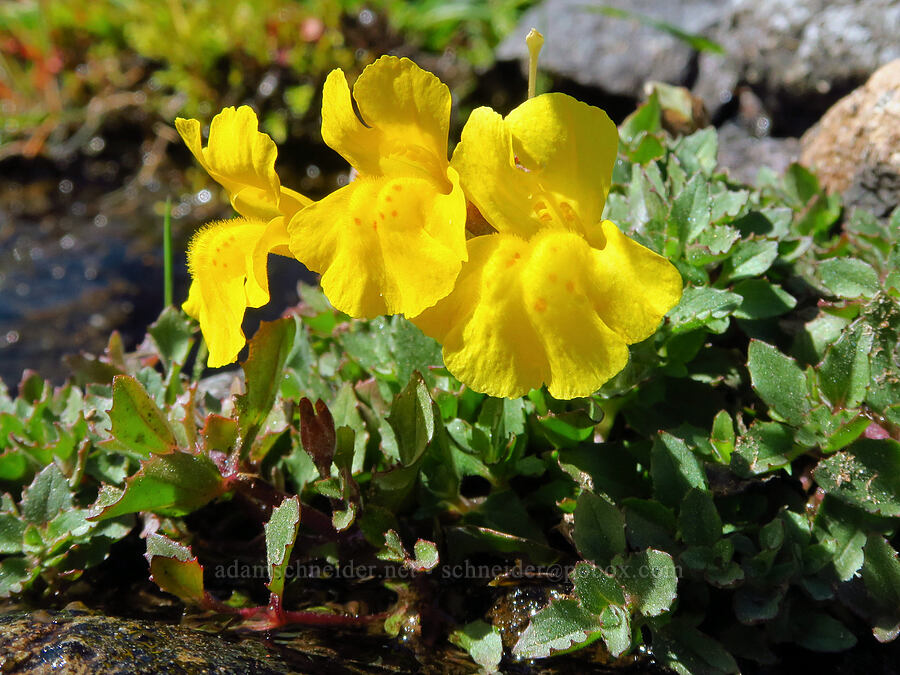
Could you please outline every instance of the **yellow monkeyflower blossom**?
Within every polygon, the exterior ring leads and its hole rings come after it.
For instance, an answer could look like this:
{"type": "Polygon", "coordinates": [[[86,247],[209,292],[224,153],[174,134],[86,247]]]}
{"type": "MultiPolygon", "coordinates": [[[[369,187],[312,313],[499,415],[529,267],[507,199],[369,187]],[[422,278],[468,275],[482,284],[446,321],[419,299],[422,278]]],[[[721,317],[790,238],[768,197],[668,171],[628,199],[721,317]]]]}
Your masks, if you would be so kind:
{"type": "Polygon", "coordinates": [[[475,390],[499,397],[518,397],[546,383],[552,396],[563,399],[589,395],[627,365],[628,345],[652,336],[664,314],[678,302],[682,291],[682,277],[669,261],[625,236],[601,215],[609,188],[619,139],[616,128],[603,111],[562,94],[545,94],[526,101],[504,118],[487,107],[473,111],[451,160],[467,196],[496,232],[468,240],[469,257],[451,294],[413,320],[427,334],[442,342],[445,365],[455,376],[475,390]]]}
{"type": "Polygon", "coordinates": [[[465,241],[466,202],[457,173],[446,158],[451,103],[449,90],[439,79],[407,59],[385,56],[368,66],[355,82],[352,92],[340,68],[329,74],[323,89],[322,134],[324,141],[346,159],[359,174],[351,183],[294,215],[288,225],[291,252],[307,267],[322,274],[321,286],[334,307],[357,318],[399,313],[414,316],[450,293],[467,253],[465,241]]]}
{"type": "Polygon", "coordinates": [[[207,148],[202,147],[200,123],[193,119],[176,119],[176,127],[186,144],[203,168],[228,191],[233,208],[244,217],[208,224],[194,235],[188,249],[188,264],[192,279],[188,300],[182,305],[185,312],[198,320],[209,351],[208,366],[216,367],[233,362],[246,341],[241,326],[246,307],[261,307],[269,301],[267,262],[269,252],[291,257],[286,223],[293,215],[311,203],[308,198],[281,185],[275,170],[277,148],[269,136],[258,131],[258,119],[250,107],[244,106],[237,109],[227,107],[212,120],[207,148]]]}

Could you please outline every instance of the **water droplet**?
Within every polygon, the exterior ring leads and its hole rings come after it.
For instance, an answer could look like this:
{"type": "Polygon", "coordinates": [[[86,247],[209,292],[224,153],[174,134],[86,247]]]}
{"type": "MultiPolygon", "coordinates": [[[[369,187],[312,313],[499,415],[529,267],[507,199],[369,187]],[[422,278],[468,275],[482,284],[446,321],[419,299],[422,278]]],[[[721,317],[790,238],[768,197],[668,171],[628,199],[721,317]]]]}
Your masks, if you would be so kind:
{"type": "Polygon", "coordinates": [[[68,179],[64,179],[58,183],[58,187],[59,191],[63,194],[68,194],[72,192],[74,188],[74,185],[72,181],[68,179]]]}

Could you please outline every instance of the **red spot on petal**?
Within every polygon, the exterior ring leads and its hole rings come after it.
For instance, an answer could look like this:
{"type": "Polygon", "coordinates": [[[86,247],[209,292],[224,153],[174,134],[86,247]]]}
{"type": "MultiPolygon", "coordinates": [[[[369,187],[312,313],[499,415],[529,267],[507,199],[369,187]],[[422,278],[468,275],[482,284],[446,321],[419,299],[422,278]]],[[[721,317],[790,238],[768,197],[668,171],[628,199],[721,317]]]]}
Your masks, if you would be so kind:
{"type": "Polygon", "coordinates": [[[356,225],[360,225],[361,223],[361,222],[360,218],[356,217],[355,219],[354,217],[354,222],[356,225]]]}
{"type": "Polygon", "coordinates": [[[390,202],[392,201],[392,197],[389,195],[387,196],[386,197],[386,201],[390,202]]]}
{"type": "Polygon", "coordinates": [[[534,304],[534,309],[538,312],[544,312],[547,308],[547,301],[543,298],[538,298],[534,304]]]}
{"type": "Polygon", "coordinates": [[[398,214],[397,210],[393,210],[391,213],[392,217],[397,218],[398,214]]]}
{"type": "Polygon", "coordinates": [[[557,276],[555,273],[550,273],[548,276],[549,280],[552,282],[556,282],[558,277],[557,276]]]}
{"type": "Polygon", "coordinates": [[[385,215],[383,212],[379,212],[379,216],[383,222],[385,219],[385,215]]]}
{"type": "Polygon", "coordinates": [[[395,191],[399,192],[402,190],[402,186],[398,184],[394,184],[392,187],[395,191]]]}
{"type": "Polygon", "coordinates": [[[572,281],[568,281],[567,283],[566,281],[566,289],[570,292],[574,292],[575,286],[574,288],[574,284],[572,281]]]}

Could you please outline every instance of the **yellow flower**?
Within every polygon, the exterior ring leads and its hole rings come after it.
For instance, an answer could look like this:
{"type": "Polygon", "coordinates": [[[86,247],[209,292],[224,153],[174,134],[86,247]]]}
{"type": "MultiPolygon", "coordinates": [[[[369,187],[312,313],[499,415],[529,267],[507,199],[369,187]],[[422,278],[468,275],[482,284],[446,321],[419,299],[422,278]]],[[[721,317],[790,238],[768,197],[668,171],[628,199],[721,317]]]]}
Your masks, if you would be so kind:
{"type": "Polygon", "coordinates": [[[617,150],[618,130],[603,111],[561,94],[546,94],[526,101],[504,118],[487,107],[473,111],[452,160],[467,196],[497,233],[476,237],[468,241],[469,260],[462,268],[453,293],[413,320],[424,332],[442,343],[445,365],[459,379],[477,391],[503,397],[518,397],[546,383],[552,396],[563,399],[589,395],[627,365],[628,345],[652,336],[664,314],[680,300],[682,277],[670,262],[622,234],[613,222],[601,220],[617,150]]]}
{"type": "Polygon", "coordinates": [[[324,84],[322,111],[322,136],[326,143],[344,157],[359,174],[353,182],[294,215],[288,225],[291,252],[309,268],[322,274],[321,286],[334,307],[358,318],[400,313],[414,316],[450,293],[466,255],[465,232],[466,203],[457,174],[446,157],[451,100],[448,88],[435,77],[404,58],[382,57],[363,71],[351,92],[344,74],[339,68],[331,73],[324,84]]]}
{"type": "Polygon", "coordinates": [[[216,367],[233,362],[246,341],[241,326],[246,307],[261,307],[269,301],[267,260],[269,252],[291,257],[285,222],[311,202],[308,198],[281,185],[274,167],[277,154],[276,146],[269,136],[258,131],[257,116],[248,106],[227,108],[214,117],[210,129],[208,147],[202,148],[200,124],[197,120],[176,119],[176,127],[188,147],[207,172],[229,192],[232,205],[243,217],[209,224],[194,234],[188,249],[188,264],[192,279],[188,300],[183,305],[185,312],[198,320],[209,351],[208,366],[216,367]]]}

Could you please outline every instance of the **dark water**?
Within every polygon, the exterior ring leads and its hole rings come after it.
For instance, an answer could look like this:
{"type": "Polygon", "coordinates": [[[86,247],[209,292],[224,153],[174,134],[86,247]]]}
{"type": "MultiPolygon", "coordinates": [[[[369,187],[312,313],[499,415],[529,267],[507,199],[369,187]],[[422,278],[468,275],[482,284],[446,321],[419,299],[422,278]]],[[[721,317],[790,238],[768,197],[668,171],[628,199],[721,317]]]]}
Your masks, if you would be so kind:
{"type": "MultiPolygon", "coordinates": [[[[63,355],[84,351],[95,354],[102,352],[113,329],[121,332],[127,349],[137,345],[164,305],[162,218],[166,196],[172,197],[173,265],[173,298],[177,305],[186,298],[189,283],[185,250],[192,233],[205,222],[234,216],[219,187],[193,166],[185,150],[174,144],[157,156],[139,155],[143,145],[139,137],[120,139],[121,156],[101,160],[107,172],[97,180],[95,162],[79,159],[70,163],[14,158],[0,162],[0,378],[13,388],[28,368],[59,384],[69,375],[62,363],[63,355]],[[150,161],[156,166],[152,172],[141,171],[150,161]]],[[[267,308],[249,312],[245,330],[250,334],[260,319],[272,319],[297,300],[297,280],[312,281],[313,276],[295,261],[271,255],[269,263],[273,300],[267,308]]],[[[297,184],[314,194],[337,184],[339,173],[332,170],[326,177],[318,165],[307,163],[297,184]]]]}

